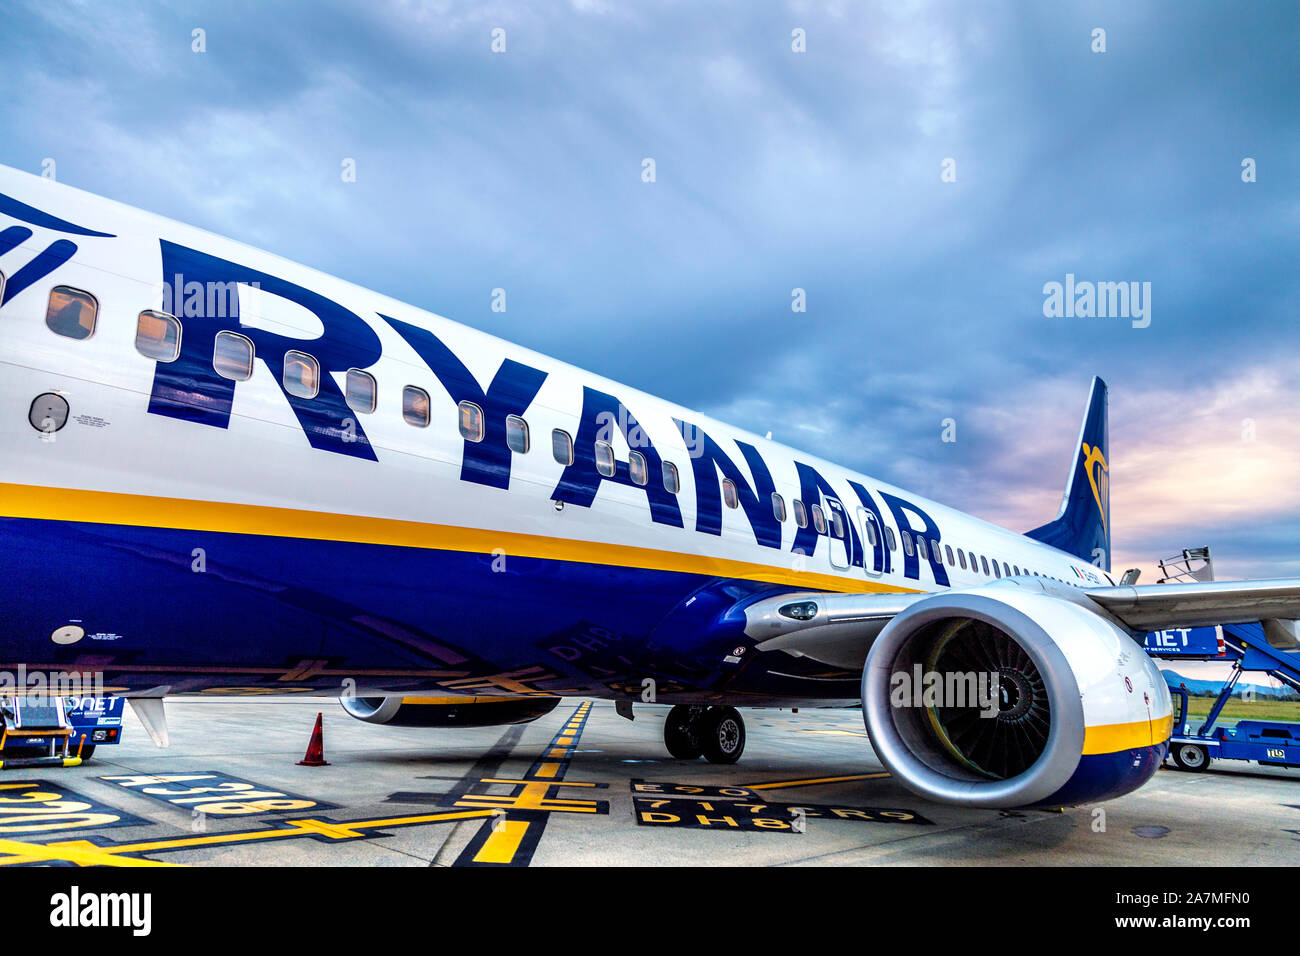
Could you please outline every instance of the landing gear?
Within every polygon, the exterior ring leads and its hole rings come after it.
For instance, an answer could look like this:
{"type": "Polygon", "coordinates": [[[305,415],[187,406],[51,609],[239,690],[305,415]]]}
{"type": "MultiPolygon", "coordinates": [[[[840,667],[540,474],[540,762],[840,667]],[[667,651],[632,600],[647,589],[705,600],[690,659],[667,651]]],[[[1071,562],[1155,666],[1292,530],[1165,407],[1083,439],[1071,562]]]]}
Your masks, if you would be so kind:
{"type": "Polygon", "coordinates": [[[665,746],[672,757],[683,760],[694,760],[701,756],[703,750],[695,743],[692,732],[693,711],[701,709],[678,705],[672,708],[667,716],[664,731],[665,746]]]}
{"type": "Polygon", "coordinates": [[[1195,744],[1177,744],[1173,749],[1172,755],[1175,763],[1179,768],[1186,771],[1197,772],[1203,771],[1209,766],[1211,759],[1206,748],[1195,744]]]}
{"type": "Polygon", "coordinates": [[[679,705],[671,709],[666,719],[664,734],[666,747],[671,755],[678,759],[692,760],[702,755],[712,763],[731,764],[737,762],[744,751],[746,736],[743,718],[735,708],[724,706],[711,707],[679,705]]]}

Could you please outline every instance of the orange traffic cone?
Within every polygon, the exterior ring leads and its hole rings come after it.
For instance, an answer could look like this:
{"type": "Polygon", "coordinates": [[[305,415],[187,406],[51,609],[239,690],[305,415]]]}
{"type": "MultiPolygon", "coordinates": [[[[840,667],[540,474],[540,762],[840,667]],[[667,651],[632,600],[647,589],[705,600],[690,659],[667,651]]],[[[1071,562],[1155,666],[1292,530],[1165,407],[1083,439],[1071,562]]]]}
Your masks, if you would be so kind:
{"type": "Polygon", "coordinates": [[[324,759],[323,748],[323,715],[318,712],[311,738],[303,760],[299,761],[297,765],[306,766],[328,766],[328,762],[324,759]]]}

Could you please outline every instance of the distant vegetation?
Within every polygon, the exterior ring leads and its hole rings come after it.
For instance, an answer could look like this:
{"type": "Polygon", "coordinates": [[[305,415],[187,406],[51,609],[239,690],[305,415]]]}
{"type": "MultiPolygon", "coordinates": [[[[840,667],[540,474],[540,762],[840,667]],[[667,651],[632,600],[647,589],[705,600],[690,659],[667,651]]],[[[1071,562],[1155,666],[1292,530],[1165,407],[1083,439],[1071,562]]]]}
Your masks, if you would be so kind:
{"type": "MultiPolygon", "coordinates": [[[[1220,716],[1236,719],[1274,720],[1300,722],[1300,700],[1262,700],[1248,701],[1232,698],[1225,706],[1220,716]]],[[[1213,697],[1191,696],[1188,703],[1189,716],[1207,716],[1213,704],[1213,697]]]]}

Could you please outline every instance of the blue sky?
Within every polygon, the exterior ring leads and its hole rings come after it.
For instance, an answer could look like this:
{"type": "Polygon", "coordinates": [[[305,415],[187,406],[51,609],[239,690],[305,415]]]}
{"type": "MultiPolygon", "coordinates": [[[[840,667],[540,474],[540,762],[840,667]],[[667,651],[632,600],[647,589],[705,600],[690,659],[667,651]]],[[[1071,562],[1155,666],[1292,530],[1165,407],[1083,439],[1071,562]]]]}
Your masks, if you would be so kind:
{"type": "Polygon", "coordinates": [[[1300,6],[1289,3],[656,3],[198,2],[181,11],[134,3],[10,3],[1,33],[0,163],[38,172],[54,158],[59,180],[257,245],[932,496],[1022,531],[1054,516],[1092,374],[1111,384],[1111,477],[1117,566],[1145,565],[1184,546],[1212,545],[1222,577],[1300,575],[1300,300],[1293,277],[1300,244],[1300,6]],[[1082,280],[1151,282],[1150,327],[1115,318],[1044,318],[1043,286],[1070,273],[1082,280]],[[507,312],[491,311],[491,290],[506,289],[507,312]],[[807,312],[791,311],[792,289],[806,290],[807,312]],[[946,417],[957,420],[957,442],[940,441],[946,417]],[[492,53],[492,29],[505,30],[506,52],[492,53]],[[1245,157],[1256,161],[1257,182],[1241,181],[1245,157]],[[1093,29],[1106,30],[1106,53],[1093,52],[1093,29]],[[341,178],[343,160],[356,160],[356,183],[341,178]],[[655,159],[656,181],[642,182],[644,158],[655,159]],[[792,51],[793,30],[804,30],[807,52],[792,51]],[[194,29],[204,30],[206,53],[192,52],[194,29]],[[956,182],[941,181],[944,160],[955,161],[956,182]]]}

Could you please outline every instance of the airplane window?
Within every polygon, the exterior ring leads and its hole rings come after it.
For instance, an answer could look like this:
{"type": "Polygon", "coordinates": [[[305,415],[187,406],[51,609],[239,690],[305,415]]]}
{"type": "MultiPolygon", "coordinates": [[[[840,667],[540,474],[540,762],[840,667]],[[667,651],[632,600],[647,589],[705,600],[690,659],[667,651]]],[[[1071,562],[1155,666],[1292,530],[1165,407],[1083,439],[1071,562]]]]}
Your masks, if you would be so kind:
{"type": "Polygon", "coordinates": [[[867,542],[873,548],[877,546],[878,542],[878,537],[874,517],[869,517],[864,522],[864,530],[867,542]]]}
{"type": "Polygon", "coordinates": [[[179,321],[173,316],[163,313],[146,310],[139,315],[135,343],[137,350],[146,357],[164,363],[172,362],[179,356],[181,328],[179,321]]]}
{"type": "Polygon", "coordinates": [[[996,578],[1000,578],[1002,575],[1000,570],[998,561],[994,558],[992,561],[993,576],[996,578]]]}
{"type": "Polygon", "coordinates": [[[213,364],[215,371],[224,378],[236,381],[247,381],[252,375],[255,350],[252,341],[243,335],[227,331],[221,331],[215,336],[213,364]]]}
{"type": "Polygon", "coordinates": [[[990,573],[989,565],[985,557],[981,556],[980,559],[983,574],[988,577],[990,573]]]}
{"type": "Polygon", "coordinates": [[[562,429],[554,429],[552,435],[552,444],[553,456],[558,464],[568,466],[572,465],[574,460],[572,437],[562,429]]]}
{"type": "Polygon", "coordinates": [[[783,497],[777,493],[773,493],[771,496],[774,516],[778,522],[785,522],[787,515],[786,507],[783,497]]]}
{"type": "Polygon", "coordinates": [[[917,535],[916,542],[916,547],[918,555],[921,560],[929,561],[929,557],[925,538],[917,535]]]}
{"type": "Polygon", "coordinates": [[[88,338],[94,333],[97,313],[97,301],[91,294],[65,286],[58,286],[51,291],[47,307],[46,324],[51,330],[60,335],[80,340],[88,338]]]}
{"type": "Polygon", "coordinates": [[[814,504],[811,508],[812,519],[815,530],[820,534],[826,534],[826,524],[822,508],[818,505],[814,504]]]}
{"type": "Polygon", "coordinates": [[[0,302],[3,302],[3,297],[5,282],[5,276],[3,272],[0,272],[0,302]]]}
{"type": "Polygon", "coordinates": [[[1013,565],[1014,576],[1021,576],[1021,571],[1018,566],[1013,565]]]}
{"type": "Polygon", "coordinates": [[[886,526],[885,529],[885,537],[890,551],[897,550],[897,544],[892,527],[886,526]]]}
{"type": "Polygon", "coordinates": [[[319,391],[320,373],[319,364],[315,358],[306,353],[290,350],[285,353],[284,358],[283,381],[285,389],[292,395],[306,399],[315,398],[319,391]]]}
{"type": "Polygon", "coordinates": [[[431,420],[430,399],[426,391],[417,387],[408,385],[403,388],[403,418],[407,423],[417,427],[423,428],[428,426],[431,420]]]}
{"type": "Polygon", "coordinates": [[[645,486],[648,482],[648,467],[644,455],[639,452],[633,451],[629,455],[629,472],[632,482],[639,486],[645,486]]]}
{"type": "Polygon", "coordinates": [[[944,548],[945,548],[947,563],[950,567],[955,564],[953,550],[950,545],[945,545],[944,548]]]}
{"type": "Polygon", "coordinates": [[[978,559],[974,552],[967,552],[970,568],[974,572],[978,572],[978,559]]]}
{"type": "Polygon", "coordinates": [[[739,504],[736,486],[732,480],[724,478],[722,482],[722,487],[725,504],[730,508],[737,508],[739,504]]]}
{"type": "Polygon", "coordinates": [[[595,441],[594,448],[595,463],[598,473],[605,477],[613,477],[616,472],[616,465],[613,447],[610,443],[602,441],[595,441]]]}
{"type": "Polygon", "coordinates": [[[665,489],[672,494],[677,494],[680,490],[680,480],[677,468],[673,463],[664,460],[663,465],[663,481],[665,489]]]}
{"type": "Polygon", "coordinates": [[[912,537],[909,532],[900,530],[900,536],[902,541],[903,549],[906,555],[911,556],[915,553],[912,537]]]}
{"type": "Polygon", "coordinates": [[[377,406],[377,384],[375,378],[368,373],[357,369],[349,369],[346,376],[345,390],[347,404],[354,411],[366,414],[373,413],[377,406]]]}
{"type": "Polygon", "coordinates": [[[796,523],[799,528],[804,528],[808,526],[808,521],[806,509],[802,501],[796,498],[792,502],[794,515],[796,523]]]}
{"type": "Polygon", "coordinates": [[[838,510],[830,509],[830,513],[832,532],[835,538],[846,539],[846,534],[843,519],[838,510]]]}
{"type": "Polygon", "coordinates": [[[507,445],[513,453],[524,454],[528,452],[530,447],[530,439],[529,428],[526,421],[522,417],[515,415],[509,415],[506,419],[506,433],[507,445]]]}
{"type": "Polygon", "coordinates": [[[957,553],[961,569],[966,570],[967,568],[967,561],[965,552],[958,548],[957,553]]]}
{"type": "Polygon", "coordinates": [[[465,401],[458,403],[459,430],[461,435],[468,442],[479,442],[483,440],[485,431],[483,411],[478,405],[465,401]]]}

